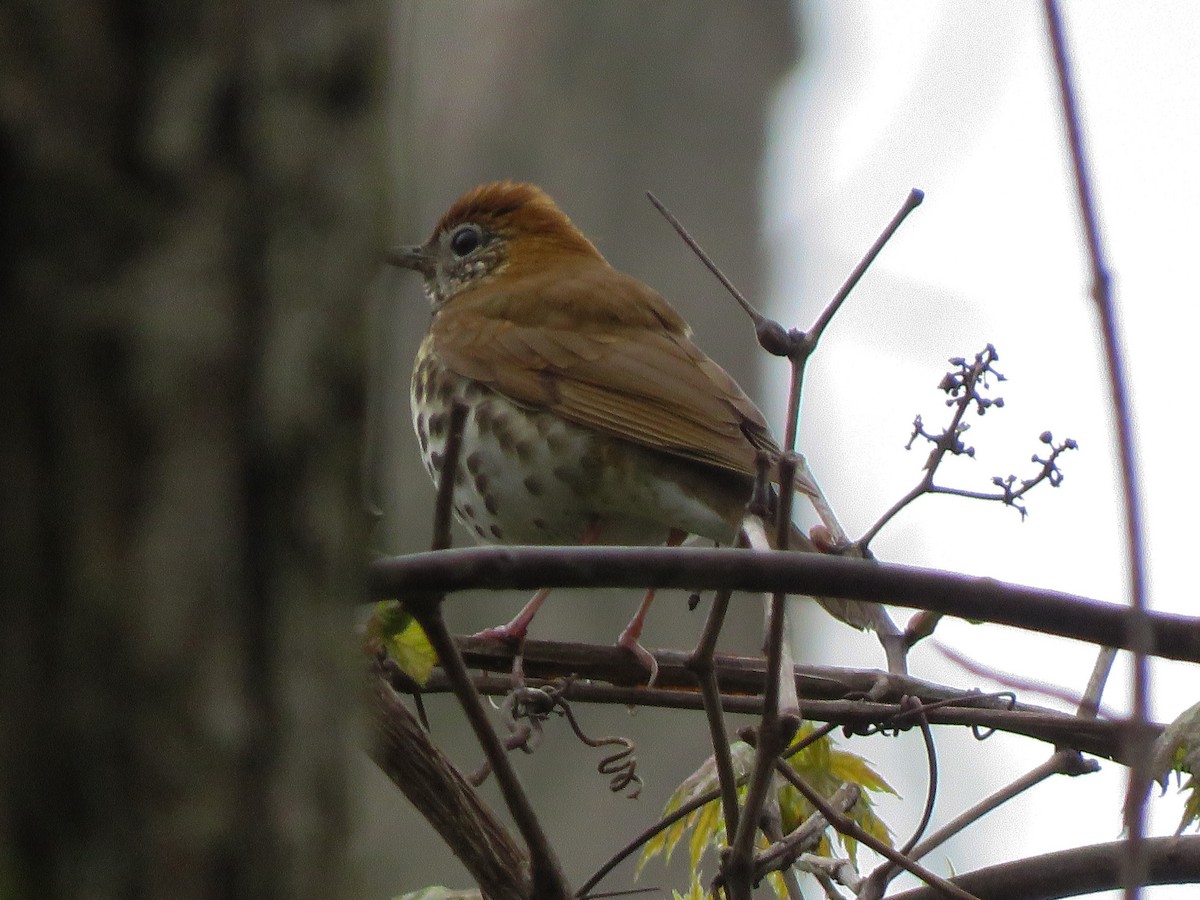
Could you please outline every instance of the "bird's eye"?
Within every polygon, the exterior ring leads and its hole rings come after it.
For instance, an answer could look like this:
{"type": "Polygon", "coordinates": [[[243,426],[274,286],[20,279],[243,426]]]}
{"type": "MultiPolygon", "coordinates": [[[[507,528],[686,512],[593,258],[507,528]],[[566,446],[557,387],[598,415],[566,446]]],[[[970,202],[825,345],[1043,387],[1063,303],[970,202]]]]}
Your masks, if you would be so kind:
{"type": "Polygon", "coordinates": [[[450,238],[450,248],[457,257],[465,257],[482,244],[482,237],[479,227],[472,225],[464,225],[457,229],[450,238]]]}

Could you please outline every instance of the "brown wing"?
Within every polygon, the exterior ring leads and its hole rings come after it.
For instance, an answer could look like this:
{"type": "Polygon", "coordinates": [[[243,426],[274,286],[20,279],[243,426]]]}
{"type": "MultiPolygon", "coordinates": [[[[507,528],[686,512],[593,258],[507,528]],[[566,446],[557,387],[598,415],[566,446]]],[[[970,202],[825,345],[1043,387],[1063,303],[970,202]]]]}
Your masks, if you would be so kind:
{"type": "Polygon", "coordinates": [[[469,294],[455,299],[436,315],[432,329],[435,351],[456,373],[481,381],[518,403],[551,410],[571,421],[660,451],[753,475],[757,449],[779,453],[762,414],[727,373],[690,341],[685,324],[660,296],[641,283],[606,266],[571,278],[525,278],[502,293],[493,288],[474,298],[469,294]]]}

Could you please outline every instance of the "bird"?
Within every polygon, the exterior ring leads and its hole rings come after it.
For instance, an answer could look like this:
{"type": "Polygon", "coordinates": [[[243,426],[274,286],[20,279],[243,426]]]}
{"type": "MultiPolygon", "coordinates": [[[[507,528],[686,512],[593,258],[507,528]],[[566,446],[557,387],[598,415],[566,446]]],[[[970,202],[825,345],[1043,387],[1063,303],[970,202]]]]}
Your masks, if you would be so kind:
{"type": "MultiPolygon", "coordinates": [[[[698,347],[684,318],[653,288],[612,266],[547,193],[533,184],[503,180],[469,189],[448,208],[424,244],[393,248],[386,257],[392,265],[420,273],[431,311],[430,325],[415,358],[410,387],[412,419],[424,464],[436,485],[442,468],[452,403],[463,403],[467,409],[453,494],[453,513],[480,543],[546,545],[676,545],[690,534],[728,545],[736,540],[754,488],[759,454],[777,461],[781,451],[762,413],[731,376],[698,347]]],[[[651,589],[618,640],[655,675],[656,663],[638,641],[655,591],[651,589]]],[[[479,633],[495,639],[522,639],[549,591],[542,589],[510,623],[479,633]]],[[[877,626],[875,605],[832,600],[834,614],[859,628],[877,626]]],[[[793,530],[803,549],[815,549],[803,534],[793,530]]]]}

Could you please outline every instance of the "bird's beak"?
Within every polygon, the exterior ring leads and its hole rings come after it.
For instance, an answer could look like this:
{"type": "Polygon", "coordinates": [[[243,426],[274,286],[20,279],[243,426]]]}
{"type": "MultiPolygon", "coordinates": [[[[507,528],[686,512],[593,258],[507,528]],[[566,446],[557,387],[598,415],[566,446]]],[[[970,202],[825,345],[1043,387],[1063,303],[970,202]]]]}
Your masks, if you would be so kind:
{"type": "Polygon", "coordinates": [[[386,256],[386,261],[393,266],[410,269],[418,272],[427,277],[432,276],[436,270],[436,258],[421,245],[403,245],[391,249],[386,256]]]}

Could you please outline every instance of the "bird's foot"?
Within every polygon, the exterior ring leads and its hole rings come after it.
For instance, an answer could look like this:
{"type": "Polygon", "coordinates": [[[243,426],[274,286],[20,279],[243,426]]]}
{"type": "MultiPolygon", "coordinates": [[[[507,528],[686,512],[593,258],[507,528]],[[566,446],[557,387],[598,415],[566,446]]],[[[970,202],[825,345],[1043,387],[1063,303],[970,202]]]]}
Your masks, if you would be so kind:
{"type": "Polygon", "coordinates": [[[516,643],[521,644],[525,640],[528,628],[538,610],[550,593],[549,589],[542,589],[537,591],[521,611],[510,621],[506,624],[485,629],[477,633],[472,637],[502,642],[508,644],[516,643]]]}
{"type": "Polygon", "coordinates": [[[618,638],[617,646],[624,648],[633,654],[636,659],[649,671],[650,675],[646,688],[653,687],[659,674],[659,666],[654,656],[638,642],[640,627],[635,634],[628,626],[618,638]]]}
{"type": "Polygon", "coordinates": [[[511,622],[503,625],[486,628],[470,636],[473,638],[487,640],[509,644],[515,644],[523,642],[526,636],[527,627],[511,622]]]}

